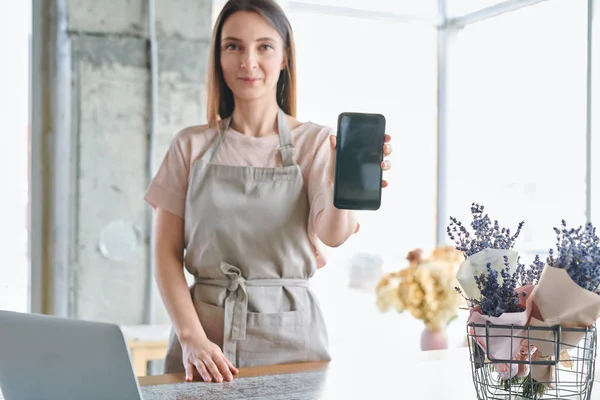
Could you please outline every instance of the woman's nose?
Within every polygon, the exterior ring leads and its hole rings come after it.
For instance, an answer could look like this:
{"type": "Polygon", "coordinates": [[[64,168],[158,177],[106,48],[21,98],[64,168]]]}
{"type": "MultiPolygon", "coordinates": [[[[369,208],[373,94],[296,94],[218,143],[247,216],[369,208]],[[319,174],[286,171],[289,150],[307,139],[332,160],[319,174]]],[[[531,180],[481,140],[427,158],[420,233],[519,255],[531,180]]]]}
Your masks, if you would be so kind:
{"type": "Polygon", "coordinates": [[[242,58],[241,67],[247,69],[251,69],[255,68],[257,64],[256,59],[256,55],[251,51],[246,51],[242,56],[242,58]]]}

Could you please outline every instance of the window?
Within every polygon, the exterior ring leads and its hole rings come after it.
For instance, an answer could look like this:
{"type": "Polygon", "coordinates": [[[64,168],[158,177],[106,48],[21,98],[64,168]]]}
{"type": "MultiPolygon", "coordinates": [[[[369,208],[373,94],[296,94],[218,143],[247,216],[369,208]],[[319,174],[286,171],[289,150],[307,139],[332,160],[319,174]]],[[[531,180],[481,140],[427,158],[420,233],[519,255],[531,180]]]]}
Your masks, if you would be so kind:
{"type": "Polygon", "coordinates": [[[503,0],[446,0],[446,12],[449,17],[455,17],[460,16],[478,11],[486,8],[495,6],[503,2],[503,0]]]}
{"type": "Polygon", "coordinates": [[[600,61],[597,55],[600,54],[600,25],[595,18],[592,33],[593,37],[592,44],[593,57],[592,72],[593,76],[591,89],[592,91],[592,107],[591,111],[592,119],[592,144],[591,148],[592,186],[591,200],[592,222],[600,229],[600,120],[594,117],[600,115],[600,81],[598,77],[600,70],[600,61]]]}
{"type": "Polygon", "coordinates": [[[372,0],[368,2],[360,0],[298,0],[294,1],[290,0],[281,0],[280,3],[285,4],[299,4],[333,7],[341,7],[364,11],[391,13],[406,16],[417,19],[432,19],[436,17],[438,12],[438,0],[397,0],[393,1],[387,0],[372,0]]]}
{"type": "Polygon", "coordinates": [[[2,242],[0,246],[3,261],[0,265],[0,309],[23,312],[28,311],[29,286],[27,237],[28,213],[28,156],[29,56],[29,40],[31,32],[31,2],[19,2],[16,10],[9,11],[7,3],[3,3],[3,10],[0,14],[4,23],[0,25],[0,46],[6,51],[6,57],[0,68],[0,86],[4,89],[0,94],[0,115],[3,122],[3,127],[0,163],[0,179],[3,183],[1,229],[2,242]]]}
{"type": "Polygon", "coordinates": [[[448,214],[468,220],[471,202],[480,202],[487,206],[493,218],[513,227],[523,218],[526,223],[520,246],[522,252],[545,253],[555,242],[552,227],[559,225],[563,217],[571,225],[583,223],[585,215],[586,53],[586,2],[582,0],[544,2],[468,26],[459,32],[452,49],[449,71],[448,196],[448,214]]]}
{"type": "Polygon", "coordinates": [[[393,137],[392,171],[384,175],[391,184],[384,190],[382,207],[378,212],[360,212],[361,232],[335,252],[349,256],[358,251],[374,253],[391,260],[403,259],[411,248],[434,245],[436,138],[435,134],[436,106],[436,33],[433,27],[311,13],[297,12],[289,15],[296,36],[298,73],[298,111],[300,120],[309,120],[335,128],[339,113],[346,111],[373,112],[381,113],[386,117],[388,130],[393,137]]]}

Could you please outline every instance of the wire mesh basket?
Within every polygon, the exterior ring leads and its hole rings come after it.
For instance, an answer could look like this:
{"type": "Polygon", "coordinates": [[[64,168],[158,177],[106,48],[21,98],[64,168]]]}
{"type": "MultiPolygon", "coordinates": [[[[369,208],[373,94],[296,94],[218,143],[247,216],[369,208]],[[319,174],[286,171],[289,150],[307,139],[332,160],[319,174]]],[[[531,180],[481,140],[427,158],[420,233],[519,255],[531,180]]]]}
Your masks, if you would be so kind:
{"type": "Polygon", "coordinates": [[[473,380],[478,400],[567,399],[590,400],[594,381],[597,338],[596,325],[586,328],[564,327],[560,326],[548,327],[508,325],[496,325],[489,322],[483,324],[467,323],[467,335],[473,380]]]}

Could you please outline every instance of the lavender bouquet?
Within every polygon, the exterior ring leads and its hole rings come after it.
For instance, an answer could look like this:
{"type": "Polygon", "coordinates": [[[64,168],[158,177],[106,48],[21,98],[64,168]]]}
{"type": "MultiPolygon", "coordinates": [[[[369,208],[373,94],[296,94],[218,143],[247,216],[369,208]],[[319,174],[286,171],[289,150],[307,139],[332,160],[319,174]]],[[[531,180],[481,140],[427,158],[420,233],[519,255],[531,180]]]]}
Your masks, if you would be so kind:
{"type": "MultiPolygon", "coordinates": [[[[569,228],[563,219],[560,228],[554,228],[557,239],[555,249],[550,249],[546,264],[539,281],[528,300],[529,306],[532,310],[529,325],[533,326],[550,327],[554,326],[587,328],[593,326],[600,317],[600,298],[599,294],[600,278],[600,241],[591,222],[577,228],[569,228]]],[[[531,343],[536,347],[539,358],[554,358],[556,351],[554,333],[550,330],[531,330],[531,343]]],[[[561,335],[561,361],[569,349],[578,345],[584,336],[584,332],[563,331],[561,335]]],[[[532,373],[538,381],[552,381],[553,368],[541,366],[532,367],[532,373]]]]}
{"type": "Polygon", "coordinates": [[[489,352],[493,367],[507,391],[509,387],[520,387],[525,398],[537,398],[545,392],[548,387],[555,388],[555,363],[536,363],[536,361],[553,359],[558,355],[560,364],[569,370],[574,366],[567,350],[578,345],[586,333],[582,331],[574,332],[562,330],[561,335],[560,354],[556,355],[557,347],[553,329],[537,330],[517,330],[514,326],[563,327],[593,327],[600,316],[600,239],[591,223],[571,229],[563,219],[560,228],[554,228],[557,237],[556,248],[549,250],[549,256],[543,261],[538,255],[528,267],[522,263],[514,247],[524,223],[519,224],[514,234],[484,213],[484,207],[474,203],[471,208],[473,219],[470,225],[471,230],[453,217],[447,229],[448,234],[465,257],[456,275],[461,287],[457,289],[466,299],[470,307],[468,323],[501,325],[512,329],[490,328],[488,334],[485,328],[471,328],[471,334],[483,350],[489,352]],[[493,359],[532,361],[524,364],[511,364],[494,363],[493,359]]]}
{"type": "MultiPolygon", "coordinates": [[[[527,300],[540,276],[544,263],[537,257],[529,268],[522,264],[517,252],[513,248],[525,222],[519,223],[514,234],[484,213],[484,206],[474,203],[471,208],[472,220],[471,224],[472,232],[462,223],[455,218],[450,218],[451,222],[447,229],[448,236],[456,243],[456,249],[463,252],[465,259],[458,270],[457,277],[461,287],[456,290],[463,295],[470,307],[469,323],[485,325],[486,320],[495,325],[507,325],[526,326],[531,312],[527,306],[527,300]]],[[[515,358],[521,351],[520,331],[516,329],[512,331],[500,328],[491,328],[487,337],[485,327],[472,329],[471,333],[484,351],[488,350],[492,358],[509,360],[515,358]]],[[[507,380],[517,376],[526,376],[529,371],[526,364],[519,365],[493,364],[501,379],[507,380]]]]}
{"type": "Polygon", "coordinates": [[[595,227],[590,223],[580,226],[576,229],[567,227],[566,220],[561,220],[561,228],[553,228],[557,236],[556,249],[556,254],[554,249],[549,249],[549,256],[546,262],[549,266],[562,269],[568,274],[572,281],[580,287],[596,294],[600,294],[600,240],[596,233],[595,227]]]}

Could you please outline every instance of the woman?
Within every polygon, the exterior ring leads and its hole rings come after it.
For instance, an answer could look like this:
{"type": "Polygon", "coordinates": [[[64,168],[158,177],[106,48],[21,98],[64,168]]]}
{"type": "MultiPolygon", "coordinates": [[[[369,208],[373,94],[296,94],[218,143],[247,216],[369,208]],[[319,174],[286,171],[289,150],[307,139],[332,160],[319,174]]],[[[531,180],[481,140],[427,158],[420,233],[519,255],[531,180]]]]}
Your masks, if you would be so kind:
{"type": "MultiPolygon", "coordinates": [[[[184,372],[190,382],[196,370],[204,381],[230,381],[237,367],[328,360],[327,334],[320,308],[306,282],[326,262],[319,252],[319,242],[332,247],[341,246],[358,228],[355,212],[335,209],[332,201],[335,146],[335,138],[329,129],[311,122],[301,123],[295,119],[296,109],[295,52],[291,26],[279,6],[273,0],[230,0],[224,7],[216,23],[211,44],[208,80],[208,125],[185,128],[176,135],[145,197],[156,210],[155,227],[155,276],[160,293],[173,324],[165,365],[165,373],[184,372]],[[195,277],[195,284],[188,291],[182,265],[195,277]]],[[[388,142],[383,152],[388,156],[392,149],[388,142]]],[[[389,162],[384,161],[381,168],[389,169],[389,162]]]]}

